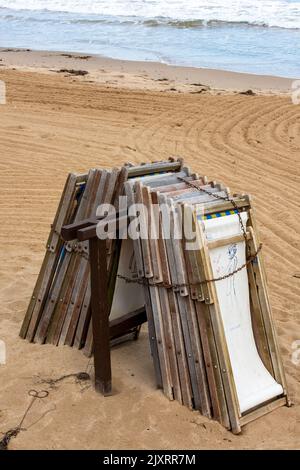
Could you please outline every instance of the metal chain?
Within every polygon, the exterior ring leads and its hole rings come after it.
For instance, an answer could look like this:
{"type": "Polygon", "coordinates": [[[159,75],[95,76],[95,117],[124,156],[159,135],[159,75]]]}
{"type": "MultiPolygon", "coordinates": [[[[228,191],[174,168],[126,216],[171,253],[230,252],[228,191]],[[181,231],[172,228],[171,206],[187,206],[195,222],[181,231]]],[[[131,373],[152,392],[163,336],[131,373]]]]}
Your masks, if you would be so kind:
{"type": "Polygon", "coordinates": [[[197,186],[190,181],[188,181],[184,178],[182,177],[178,177],[178,179],[185,183],[190,187],[202,193],[204,193],[215,198],[215,199],[220,200],[231,203],[233,207],[236,211],[238,216],[241,229],[244,238],[246,243],[247,243],[247,236],[245,228],[242,220],[241,213],[241,212],[239,208],[234,200],[228,196],[221,196],[217,194],[216,194],[197,186]]]}
{"type": "MultiPolygon", "coordinates": [[[[137,279],[133,279],[129,277],[117,274],[118,278],[123,280],[127,283],[133,283],[137,284],[150,286],[157,285],[167,288],[172,288],[176,289],[198,287],[202,285],[221,281],[230,278],[244,269],[251,263],[255,260],[262,249],[262,244],[260,243],[258,248],[254,254],[248,256],[245,263],[231,273],[221,276],[217,278],[209,279],[201,281],[194,283],[184,283],[180,284],[172,283],[171,284],[163,282],[155,285],[151,279],[144,277],[137,279]]],[[[184,178],[178,176],[178,179],[185,183],[192,188],[202,193],[204,193],[215,198],[216,199],[231,203],[238,216],[241,229],[246,245],[247,250],[248,242],[247,235],[241,215],[241,211],[234,200],[228,196],[221,196],[204,189],[193,184],[192,182],[188,181],[184,178]]]]}
{"type": "Polygon", "coordinates": [[[258,249],[255,254],[250,256],[244,264],[231,273],[221,276],[221,277],[200,281],[193,283],[184,283],[180,284],[172,283],[171,284],[163,282],[156,284],[150,279],[144,277],[137,279],[133,279],[123,275],[117,275],[118,278],[123,280],[127,283],[133,283],[142,285],[153,286],[158,285],[168,289],[172,288],[176,289],[196,287],[203,285],[228,279],[229,278],[238,273],[244,269],[251,263],[255,260],[257,256],[262,249],[262,244],[260,244],[258,249]]]}

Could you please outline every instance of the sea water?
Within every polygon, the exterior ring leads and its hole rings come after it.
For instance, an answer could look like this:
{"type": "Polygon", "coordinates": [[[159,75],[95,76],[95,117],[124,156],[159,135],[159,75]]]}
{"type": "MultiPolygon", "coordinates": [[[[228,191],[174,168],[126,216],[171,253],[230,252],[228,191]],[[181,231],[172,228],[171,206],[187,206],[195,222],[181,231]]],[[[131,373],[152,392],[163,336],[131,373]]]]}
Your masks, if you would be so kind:
{"type": "Polygon", "coordinates": [[[4,1],[0,0],[0,47],[14,47],[89,53],[120,59],[154,61],[178,65],[213,68],[252,73],[292,77],[296,78],[300,77],[300,0],[184,0],[12,0],[4,1]]]}

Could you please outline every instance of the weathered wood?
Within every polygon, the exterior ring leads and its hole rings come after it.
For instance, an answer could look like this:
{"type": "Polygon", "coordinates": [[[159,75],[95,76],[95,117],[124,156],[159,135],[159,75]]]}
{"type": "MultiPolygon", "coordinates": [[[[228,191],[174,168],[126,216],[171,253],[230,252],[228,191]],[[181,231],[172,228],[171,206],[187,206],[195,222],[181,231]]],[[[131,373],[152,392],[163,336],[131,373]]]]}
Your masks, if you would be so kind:
{"type": "Polygon", "coordinates": [[[155,328],[157,342],[157,346],[160,362],[160,367],[162,378],[162,384],[165,395],[171,400],[175,399],[174,398],[173,391],[173,386],[169,358],[167,350],[166,337],[164,329],[164,325],[162,317],[163,313],[160,305],[158,288],[154,286],[150,286],[149,291],[152,307],[153,317],[155,328]]]}
{"type": "MultiPolygon", "coordinates": [[[[147,290],[146,295],[147,297],[149,291],[149,298],[151,306],[149,310],[149,303],[146,302],[147,312],[149,322],[152,323],[150,327],[152,332],[155,331],[155,336],[150,336],[155,338],[160,365],[160,370],[162,386],[165,394],[170,400],[174,400],[174,394],[172,374],[172,366],[173,368],[173,376],[175,372],[174,363],[171,364],[167,345],[168,337],[167,324],[163,320],[159,294],[159,289],[153,286],[145,287],[147,290]]],[[[149,278],[153,278],[152,261],[150,253],[149,240],[144,240],[140,237],[137,242],[140,243],[140,249],[136,250],[138,255],[142,257],[142,261],[144,268],[145,276],[149,278]]],[[[134,202],[139,204],[143,203],[142,187],[140,183],[135,184],[134,202]]],[[[145,230],[148,222],[147,218],[142,218],[140,223],[145,225],[141,226],[141,230],[145,230]]],[[[152,350],[156,355],[156,349],[152,350]]],[[[173,357],[171,355],[171,362],[173,357]]]]}
{"type": "Polygon", "coordinates": [[[264,326],[264,322],[260,304],[257,289],[253,267],[252,262],[247,268],[250,296],[250,310],[251,314],[252,326],[255,341],[259,355],[265,366],[272,376],[274,376],[274,372],[271,358],[268,345],[268,341],[266,331],[264,326]]]}
{"type": "Polygon", "coordinates": [[[75,348],[81,349],[85,344],[91,317],[90,300],[91,293],[90,288],[90,271],[87,276],[87,285],[85,294],[83,300],[83,302],[77,327],[75,333],[74,343],[73,344],[75,348]]]}
{"type": "Polygon", "coordinates": [[[157,288],[158,292],[161,310],[161,319],[163,326],[164,335],[166,351],[168,356],[168,360],[170,367],[170,373],[172,382],[172,386],[174,398],[176,400],[180,403],[182,403],[182,393],[180,385],[180,376],[178,368],[175,346],[175,342],[174,337],[171,320],[171,316],[168,296],[165,288],[161,287],[157,288]]]}
{"type": "MultiPolygon", "coordinates": [[[[78,250],[74,255],[78,260],[72,281],[70,282],[72,291],[70,296],[61,327],[60,336],[58,340],[58,345],[68,344],[66,341],[69,329],[71,327],[68,339],[69,343],[71,346],[74,334],[74,330],[77,326],[79,310],[82,303],[85,290],[88,270],[87,268],[88,264],[88,260],[81,255],[81,251],[86,251],[83,246],[80,247],[79,243],[73,246],[78,250]]],[[[96,198],[102,177],[102,170],[94,170],[90,188],[86,196],[85,203],[80,207],[80,211],[77,215],[77,221],[80,221],[81,217],[85,219],[89,217],[96,217],[96,198]]]]}
{"type": "MultiPolygon", "coordinates": [[[[171,238],[171,230],[169,230],[168,225],[171,221],[169,214],[170,213],[166,214],[162,209],[161,213],[161,217],[162,237],[164,238],[166,251],[168,260],[168,264],[169,268],[171,283],[175,286],[179,285],[178,272],[176,268],[176,263],[173,245],[171,238]]],[[[167,199],[165,195],[157,194],[157,199],[159,202],[160,206],[164,205],[164,207],[167,207],[167,199]]],[[[174,292],[178,292],[179,288],[173,286],[174,292]]]]}
{"type": "Polygon", "coordinates": [[[72,293],[73,287],[73,281],[76,277],[78,264],[80,261],[80,257],[73,257],[71,253],[67,252],[64,262],[64,266],[60,270],[49,301],[47,307],[44,312],[44,321],[40,323],[36,336],[36,342],[42,342],[46,336],[47,343],[58,345],[61,331],[72,293]]]}
{"type": "Polygon", "coordinates": [[[147,210],[148,233],[149,241],[149,247],[152,265],[153,275],[153,282],[158,283],[162,282],[163,278],[162,267],[158,245],[159,225],[159,213],[157,210],[158,208],[153,207],[151,198],[150,193],[150,188],[143,186],[141,189],[142,202],[145,206],[147,210]]]}
{"type": "Polygon", "coordinates": [[[71,287],[72,291],[69,299],[69,303],[61,330],[58,345],[62,345],[67,344],[72,345],[73,338],[74,334],[77,324],[78,320],[79,310],[81,306],[85,289],[85,282],[87,278],[88,266],[88,261],[79,254],[77,254],[78,262],[76,265],[75,277],[72,283],[70,282],[71,287]]]}
{"type": "MultiPolygon", "coordinates": [[[[144,276],[144,268],[141,250],[141,245],[139,240],[133,240],[133,245],[135,257],[136,262],[137,266],[138,277],[141,278],[144,276]]],[[[133,206],[135,202],[134,196],[133,187],[131,183],[127,182],[124,186],[125,192],[127,198],[128,208],[133,206]]],[[[129,225],[133,218],[129,212],[129,217],[128,219],[129,225]]]]}
{"type": "Polygon", "coordinates": [[[90,218],[92,219],[86,219],[80,222],[78,222],[78,221],[68,225],[66,225],[62,228],[61,235],[64,241],[71,241],[77,238],[77,234],[78,230],[83,229],[91,225],[96,225],[94,224],[98,223],[98,219],[94,218],[95,219],[90,218]]]}
{"type": "Polygon", "coordinates": [[[91,278],[91,297],[92,319],[92,323],[94,346],[95,389],[105,396],[112,394],[111,371],[110,348],[109,317],[109,310],[107,294],[107,286],[108,284],[107,271],[103,265],[103,260],[106,260],[106,241],[95,238],[89,241],[91,278]]]}
{"type": "MultiPolygon", "coordinates": [[[[172,184],[168,184],[159,186],[154,189],[157,192],[170,194],[171,191],[176,191],[189,188],[189,185],[185,182],[177,182],[179,183],[172,184]]],[[[196,186],[203,186],[204,184],[204,180],[202,176],[200,180],[199,181],[199,177],[197,174],[193,174],[187,181],[191,181],[196,186]]]]}
{"type": "MultiPolygon", "coordinates": [[[[214,336],[210,319],[209,308],[204,302],[196,301],[194,304],[199,327],[198,331],[201,339],[203,354],[203,360],[205,364],[212,409],[212,414],[215,419],[219,420],[224,427],[230,428],[228,413],[220,369],[219,361],[214,336]]],[[[192,270],[187,269],[189,282],[202,282],[204,279],[204,275],[199,272],[199,262],[201,258],[197,256],[198,251],[195,246],[195,250],[186,249],[187,240],[184,237],[185,247],[184,252],[185,260],[191,262],[192,270]]],[[[197,300],[203,300],[203,293],[201,288],[200,294],[197,300]]],[[[195,221],[194,223],[194,232],[195,230],[195,221]]],[[[188,208],[184,207],[184,211],[188,208]]]]}
{"type": "MultiPolygon", "coordinates": [[[[74,174],[70,174],[67,180],[64,192],[63,191],[62,199],[57,212],[54,223],[53,223],[49,238],[47,242],[47,248],[54,252],[57,248],[60,238],[62,226],[69,220],[74,210],[74,203],[78,190],[80,193],[81,189],[78,186],[78,182],[81,178],[74,174]]],[[[86,178],[81,183],[82,187],[84,186],[86,178]]]]}
{"type": "MultiPolygon", "coordinates": [[[[69,263],[74,254],[73,251],[77,243],[73,241],[64,245],[64,246],[60,255],[60,259],[61,263],[58,264],[58,268],[55,272],[55,274],[51,283],[51,293],[45,301],[40,317],[39,322],[36,322],[36,332],[34,338],[35,342],[44,343],[48,330],[51,325],[54,309],[56,312],[56,316],[60,317],[60,309],[62,306],[60,299],[64,297],[64,291],[67,287],[64,283],[63,287],[62,284],[64,277],[68,271],[69,263]]],[[[85,208],[88,200],[90,189],[93,183],[95,171],[91,170],[89,173],[86,186],[78,205],[75,215],[73,216],[75,221],[80,220],[81,214],[84,214],[85,208]]]]}
{"type": "Polygon", "coordinates": [[[143,252],[143,260],[145,277],[150,279],[154,277],[151,254],[150,249],[149,238],[144,237],[142,233],[148,233],[148,228],[149,220],[147,216],[147,209],[144,204],[142,190],[142,186],[140,182],[135,183],[135,202],[140,205],[141,209],[139,219],[140,217],[140,241],[143,252]]]}
{"type": "MultiPolygon", "coordinates": [[[[258,295],[264,320],[264,324],[268,340],[269,349],[276,381],[282,385],[285,394],[287,397],[287,388],[285,375],[280,354],[277,336],[273,317],[267,293],[267,289],[265,272],[261,252],[257,256],[257,265],[253,262],[253,268],[255,273],[255,277],[258,290],[258,295]]],[[[258,243],[253,228],[250,227],[249,230],[252,234],[253,248],[257,253],[258,247],[258,243]]],[[[255,223],[253,214],[251,214],[251,224],[255,223]]]]}
{"type": "MultiPolygon", "coordinates": [[[[245,237],[241,234],[242,235],[237,235],[230,237],[225,238],[212,241],[207,242],[209,249],[213,249],[217,248],[231,244],[233,244],[245,241],[245,237]]],[[[247,231],[246,236],[246,237],[248,241],[251,239],[252,235],[248,232],[247,231]]]]}
{"type": "MultiPolygon", "coordinates": [[[[161,214],[159,214],[158,221],[158,228],[157,226],[158,234],[158,238],[157,242],[160,262],[162,275],[162,281],[165,285],[169,285],[171,282],[170,271],[169,267],[165,242],[163,238],[163,230],[162,225],[161,214]]],[[[157,193],[151,193],[151,202],[159,208],[159,203],[157,193]]]]}
{"type": "Polygon", "coordinates": [[[176,296],[172,290],[165,290],[165,292],[168,296],[169,305],[173,331],[175,346],[180,382],[182,396],[182,400],[184,405],[191,409],[193,408],[193,401],[190,375],[188,367],[188,362],[184,342],[181,325],[180,314],[178,308],[176,296]]]}
{"type": "Polygon", "coordinates": [[[77,182],[82,178],[73,174],[69,174],[63,191],[47,242],[47,251],[35,286],[34,291],[25,316],[20,333],[21,338],[33,339],[46,299],[47,294],[60,256],[60,252],[62,244],[59,235],[62,224],[67,222],[72,215],[73,209],[73,200],[77,182]]]}
{"type": "Polygon", "coordinates": [[[171,171],[171,172],[175,171],[179,171],[182,167],[182,161],[177,161],[173,162],[158,162],[157,164],[153,164],[153,163],[137,166],[131,167],[128,168],[128,174],[129,178],[132,178],[157,173],[171,171]]]}
{"type": "Polygon", "coordinates": [[[144,308],[136,310],[138,311],[131,312],[125,315],[120,318],[113,320],[109,322],[109,326],[110,338],[115,338],[124,335],[129,331],[147,322],[147,317],[146,312],[144,308]]]}
{"type": "Polygon", "coordinates": [[[249,423],[273,411],[278,408],[283,406],[286,405],[286,397],[282,397],[284,398],[279,398],[263,406],[258,407],[257,409],[244,415],[240,418],[240,422],[241,426],[244,426],[249,423]]]}
{"type": "Polygon", "coordinates": [[[213,418],[219,421],[225,428],[230,429],[230,424],[226,400],[222,378],[222,374],[214,334],[208,305],[202,302],[195,302],[195,305],[199,327],[201,337],[208,382],[212,406],[213,418]]]}
{"type": "Polygon", "coordinates": [[[48,286],[50,282],[52,272],[54,271],[58,260],[56,254],[49,251],[47,251],[44,258],[33,292],[24,318],[20,332],[20,337],[24,339],[26,338],[31,341],[35,331],[39,316],[40,309],[42,308],[44,301],[44,296],[48,286]],[[28,335],[28,329],[31,322],[32,331],[28,335]],[[44,284],[46,279],[46,285],[44,284]],[[33,314],[34,314],[34,318],[32,318],[33,314]]]}

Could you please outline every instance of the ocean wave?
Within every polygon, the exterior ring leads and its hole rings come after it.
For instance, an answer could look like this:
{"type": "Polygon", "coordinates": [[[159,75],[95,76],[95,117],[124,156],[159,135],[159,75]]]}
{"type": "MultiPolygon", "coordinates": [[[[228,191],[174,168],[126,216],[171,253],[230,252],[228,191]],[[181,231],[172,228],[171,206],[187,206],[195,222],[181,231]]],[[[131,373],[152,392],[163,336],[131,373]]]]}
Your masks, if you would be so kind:
{"type": "Polygon", "coordinates": [[[100,17],[96,15],[89,17],[62,12],[51,12],[46,10],[34,17],[32,10],[27,12],[31,14],[25,14],[25,9],[17,13],[3,14],[4,9],[0,7],[0,20],[24,22],[25,23],[45,23],[64,24],[87,25],[94,25],[141,26],[152,28],[167,27],[181,29],[217,28],[228,27],[243,27],[291,29],[300,29],[300,26],[292,28],[284,28],[280,26],[269,25],[265,22],[259,21],[248,21],[230,20],[230,21],[215,19],[191,19],[179,20],[175,19],[158,17],[154,18],[124,17],[100,17]]]}
{"type": "MultiPolygon", "coordinates": [[[[0,0],[0,7],[21,13],[26,11],[42,13],[46,15],[51,12],[85,16],[89,18],[79,18],[79,21],[102,22],[101,17],[107,16],[116,18],[129,17],[136,18],[133,23],[141,22],[149,26],[160,26],[161,24],[181,28],[195,28],[207,25],[238,24],[244,24],[258,26],[278,27],[288,29],[300,29],[300,0],[226,0],[190,0],[182,6],[182,0],[57,0],[0,0]],[[94,19],[90,17],[94,15],[94,19]]],[[[36,17],[36,13],[32,13],[32,17],[36,17]]]]}
{"type": "Polygon", "coordinates": [[[265,27],[269,27],[269,25],[265,23],[261,22],[236,21],[227,21],[215,19],[207,20],[203,19],[185,20],[173,20],[165,18],[166,19],[148,19],[141,22],[146,26],[152,27],[161,26],[167,26],[182,29],[194,29],[206,27],[211,27],[234,26],[246,26],[265,27]]]}

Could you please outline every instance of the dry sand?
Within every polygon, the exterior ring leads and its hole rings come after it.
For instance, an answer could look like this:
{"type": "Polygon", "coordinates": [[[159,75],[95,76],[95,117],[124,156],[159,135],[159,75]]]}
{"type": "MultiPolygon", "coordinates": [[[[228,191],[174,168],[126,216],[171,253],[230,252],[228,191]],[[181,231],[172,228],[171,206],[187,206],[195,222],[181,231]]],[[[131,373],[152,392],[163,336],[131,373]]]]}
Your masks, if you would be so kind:
{"type": "MultiPolygon", "coordinates": [[[[197,172],[222,181],[233,190],[248,192],[254,196],[266,263],[270,292],[290,393],[295,405],[291,408],[284,407],[246,426],[241,436],[234,436],[218,424],[165,398],[156,388],[145,327],[138,342],[125,344],[112,351],[114,396],[104,398],[70,378],[58,384],[46,399],[35,404],[24,425],[27,430],[11,441],[10,449],[181,449],[300,448],[300,367],[291,363],[292,342],[300,338],[300,279],[292,276],[300,272],[299,258],[300,250],[299,192],[300,176],[300,106],[292,105],[290,97],[273,95],[247,96],[236,93],[220,93],[205,89],[201,92],[193,85],[194,79],[166,84],[150,75],[142,77],[127,69],[114,78],[105,79],[118,73],[114,70],[95,71],[84,77],[76,77],[66,74],[32,72],[12,69],[23,65],[15,63],[3,51],[0,78],[7,83],[7,105],[0,105],[0,166],[1,170],[0,203],[1,224],[0,235],[0,338],[7,343],[7,365],[0,365],[0,432],[5,431],[17,425],[29,401],[28,390],[42,387],[38,378],[53,378],[87,369],[88,361],[81,352],[70,348],[34,345],[18,338],[18,333],[44,254],[44,245],[68,171],[83,172],[92,167],[109,167],[128,161],[136,162],[167,158],[171,155],[181,155],[197,172]],[[167,91],[172,87],[183,92],[167,91]],[[117,79],[117,83],[102,83],[117,79]]],[[[239,89],[248,89],[255,79],[248,75],[248,82],[239,82],[239,76],[233,79],[240,84],[239,89]]],[[[273,88],[272,81],[256,78],[266,84],[257,88],[273,88]]],[[[85,70],[89,59],[77,59],[85,70]]],[[[280,90],[289,89],[287,80],[280,90]]],[[[64,67],[69,68],[67,61],[72,59],[64,58],[64,67]]],[[[22,66],[32,70],[28,63],[22,66]]]]}

